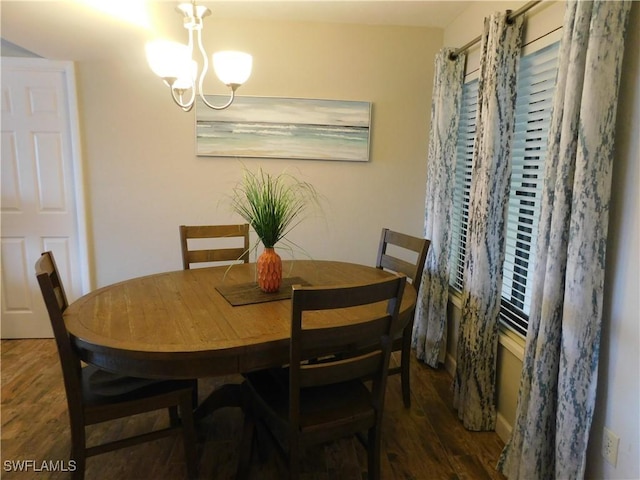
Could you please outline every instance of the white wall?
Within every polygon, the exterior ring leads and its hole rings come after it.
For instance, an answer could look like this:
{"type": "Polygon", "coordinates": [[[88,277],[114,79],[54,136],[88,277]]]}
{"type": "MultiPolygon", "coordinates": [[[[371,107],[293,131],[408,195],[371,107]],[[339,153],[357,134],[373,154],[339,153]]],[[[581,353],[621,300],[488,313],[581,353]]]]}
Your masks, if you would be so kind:
{"type": "MultiPolygon", "coordinates": [[[[640,2],[634,2],[627,36],[617,119],[616,154],[613,174],[605,291],[605,305],[600,357],[597,402],[590,438],[586,478],[601,479],[640,479],[640,420],[639,375],[640,315],[638,271],[640,264],[639,206],[640,176],[640,49],[640,2]],[[601,457],[602,431],[605,425],[620,437],[620,450],[616,469],[601,457]]],[[[500,433],[506,437],[513,423],[522,364],[518,356],[522,353],[517,344],[508,338],[502,338],[498,356],[498,404],[500,433]]],[[[444,32],[444,44],[448,46],[463,45],[482,32],[482,18],[494,11],[508,9],[517,10],[524,2],[477,2],[464,11],[444,32]]],[[[546,2],[527,13],[526,42],[562,24],[564,3],[546,2]]],[[[458,308],[453,304],[448,355],[451,363],[455,357],[455,340],[457,333],[458,308]]],[[[470,67],[476,62],[477,53],[471,50],[470,67]]]]}
{"type": "MultiPolygon", "coordinates": [[[[127,57],[77,64],[85,161],[87,165],[87,185],[96,287],[134,276],[181,267],[177,227],[182,223],[218,223],[242,221],[221,202],[241,173],[241,165],[278,172],[286,168],[312,183],[326,199],[323,217],[303,222],[290,237],[317,259],[331,259],[373,264],[381,227],[385,226],[418,235],[423,233],[424,197],[430,104],[434,57],[442,42],[442,30],[434,29],[320,24],[228,21],[222,24],[213,20],[206,30],[214,46],[219,38],[254,55],[254,73],[238,93],[245,95],[361,100],[373,102],[370,163],[287,160],[268,160],[198,157],[194,155],[194,113],[182,113],[172,102],[162,82],[150,72],[143,57],[142,46],[127,57]]],[[[223,85],[209,93],[224,93],[223,85]]]]}

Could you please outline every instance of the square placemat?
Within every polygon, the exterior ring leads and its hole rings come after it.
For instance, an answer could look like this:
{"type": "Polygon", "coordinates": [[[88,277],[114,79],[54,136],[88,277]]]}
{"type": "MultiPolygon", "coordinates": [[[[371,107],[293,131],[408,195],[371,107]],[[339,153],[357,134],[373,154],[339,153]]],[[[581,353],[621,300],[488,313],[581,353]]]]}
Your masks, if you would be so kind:
{"type": "Polygon", "coordinates": [[[291,298],[293,285],[311,285],[300,277],[288,277],[282,279],[282,283],[278,292],[268,293],[263,292],[255,282],[241,284],[216,286],[216,289],[231,305],[236,306],[282,300],[291,298]]]}

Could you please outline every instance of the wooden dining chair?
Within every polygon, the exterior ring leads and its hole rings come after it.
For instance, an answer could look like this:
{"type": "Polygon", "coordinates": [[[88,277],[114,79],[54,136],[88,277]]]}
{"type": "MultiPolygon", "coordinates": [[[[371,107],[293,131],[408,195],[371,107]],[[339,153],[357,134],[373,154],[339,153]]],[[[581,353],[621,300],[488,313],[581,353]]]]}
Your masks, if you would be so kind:
{"type": "MultiPolygon", "coordinates": [[[[421,281],[427,254],[430,244],[430,240],[413,236],[383,228],[380,240],[376,263],[377,268],[404,273],[418,293],[421,281]],[[387,249],[391,245],[391,249],[387,249]]],[[[389,369],[389,375],[401,373],[401,382],[404,407],[409,408],[411,404],[410,383],[410,366],[411,344],[414,320],[414,311],[410,312],[411,320],[406,326],[401,337],[394,340],[393,351],[401,351],[400,365],[389,369]]]]}
{"type": "Polygon", "coordinates": [[[249,257],[250,246],[249,237],[249,224],[240,224],[236,225],[208,225],[192,226],[180,225],[180,236],[182,252],[183,266],[184,269],[190,269],[190,265],[196,263],[221,262],[238,262],[249,263],[249,257]],[[213,239],[220,240],[225,239],[242,239],[242,246],[233,246],[225,245],[218,248],[212,248],[210,244],[205,248],[190,248],[191,243],[190,240],[199,241],[205,239],[213,239]]]}
{"type": "Polygon", "coordinates": [[[92,456],[150,441],[167,436],[182,434],[184,446],[187,471],[190,479],[197,476],[197,454],[193,410],[197,402],[197,384],[195,380],[156,380],[123,376],[101,370],[91,365],[83,367],[64,324],[63,313],[69,305],[52,252],[44,252],[35,264],[37,278],[52,326],[61,364],[66,394],[71,433],[71,459],[75,464],[74,478],[80,479],[84,478],[86,458],[92,456]],[[86,426],[161,409],[168,408],[170,421],[167,427],[125,438],[90,446],[86,442],[86,426]]]}
{"type": "Polygon", "coordinates": [[[368,460],[368,478],[380,479],[381,431],[386,381],[393,335],[403,327],[398,324],[398,314],[406,279],[403,275],[396,275],[391,278],[365,285],[333,287],[294,286],[292,290],[290,355],[288,367],[247,373],[244,384],[245,425],[241,452],[248,454],[239,461],[238,478],[246,477],[250,463],[252,439],[258,421],[272,434],[281,453],[288,459],[290,478],[299,478],[301,450],[308,446],[368,431],[367,437],[359,436],[367,448],[368,460]],[[386,310],[379,305],[372,307],[376,302],[386,302],[386,310]],[[372,382],[369,389],[363,377],[371,378],[372,382]]]}

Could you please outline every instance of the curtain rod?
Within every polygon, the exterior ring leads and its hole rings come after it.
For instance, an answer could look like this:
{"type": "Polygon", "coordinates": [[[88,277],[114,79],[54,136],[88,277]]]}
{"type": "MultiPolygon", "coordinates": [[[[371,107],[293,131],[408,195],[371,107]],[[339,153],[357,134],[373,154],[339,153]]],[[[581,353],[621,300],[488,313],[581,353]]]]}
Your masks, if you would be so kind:
{"type": "MultiPolygon", "coordinates": [[[[542,0],[535,0],[527,3],[520,8],[513,12],[508,11],[507,22],[510,22],[514,19],[523,14],[529,10],[533,7],[542,2],[542,0]]],[[[480,35],[461,47],[460,47],[450,54],[449,57],[451,60],[455,60],[460,54],[464,52],[477,43],[481,40],[482,36],[480,35]]]]}

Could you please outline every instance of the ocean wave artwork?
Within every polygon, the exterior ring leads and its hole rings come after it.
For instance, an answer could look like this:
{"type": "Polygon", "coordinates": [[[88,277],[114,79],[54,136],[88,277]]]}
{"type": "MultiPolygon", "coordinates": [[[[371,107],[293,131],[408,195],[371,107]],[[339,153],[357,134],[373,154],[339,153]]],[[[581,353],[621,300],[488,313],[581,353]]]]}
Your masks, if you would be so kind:
{"type": "MultiPolygon", "coordinates": [[[[196,133],[197,155],[203,156],[309,159],[318,160],[369,161],[371,102],[287,98],[238,96],[229,108],[219,111],[209,109],[199,100],[196,104],[196,133]]],[[[211,95],[206,97],[210,103],[221,104],[224,100],[223,96],[211,95]]]]}

